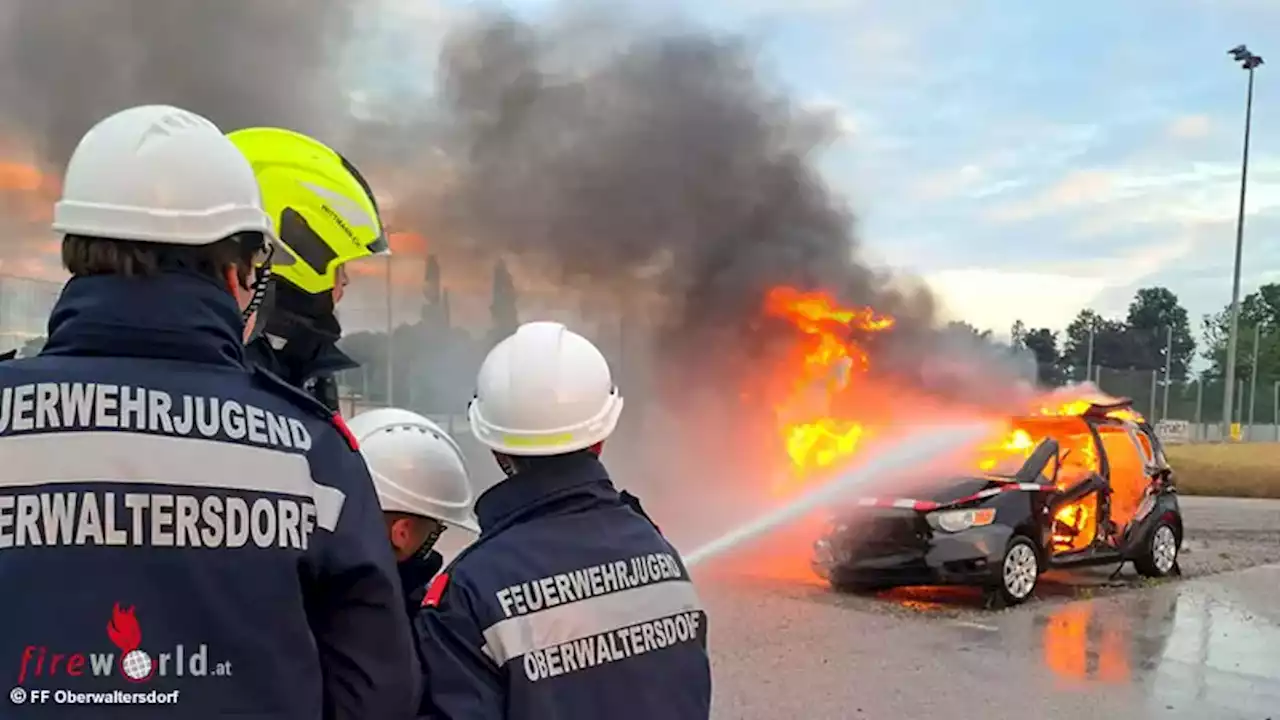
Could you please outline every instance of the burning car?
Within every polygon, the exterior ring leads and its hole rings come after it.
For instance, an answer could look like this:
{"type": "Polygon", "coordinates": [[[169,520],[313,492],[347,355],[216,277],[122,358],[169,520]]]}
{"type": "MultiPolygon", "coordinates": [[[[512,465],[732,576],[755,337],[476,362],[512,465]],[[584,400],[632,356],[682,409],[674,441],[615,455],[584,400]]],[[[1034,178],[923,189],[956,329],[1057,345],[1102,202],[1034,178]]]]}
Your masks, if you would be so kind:
{"type": "Polygon", "coordinates": [[[1014,605],[1031,597],[1042,573],[1049,568],[1132,563],[1141,575],[1157,578],[1177,573],[1183,526],[1171,469],[1153,429],[1131,407],[1128,400],[1080,401],[1068,412],[1051,412],[1010,419],[1008,435],[976,461],[976,471],[941,482],[919,498],[860,498],[836,511],[829,527],[815,543],[813,567],[837,589],[873,590],[910,585],[962,584],[983,587],[991,599],[1014,605]]]}

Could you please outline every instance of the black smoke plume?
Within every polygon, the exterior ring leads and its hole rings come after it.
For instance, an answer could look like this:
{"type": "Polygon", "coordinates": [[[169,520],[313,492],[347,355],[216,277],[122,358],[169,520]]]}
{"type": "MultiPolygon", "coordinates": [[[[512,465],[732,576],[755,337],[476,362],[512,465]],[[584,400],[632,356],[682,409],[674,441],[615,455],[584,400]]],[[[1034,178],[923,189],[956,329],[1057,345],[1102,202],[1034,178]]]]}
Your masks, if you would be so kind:
{"type": "Polygon", "coordinates": [[[841,136],[835,117],[805,108],[763,76],[750,43],[680,25],[618,20],[618,11],[575,10],[534,25],[500,12],[472,14],[450,29],[441,53],[434,103],[404,103],[372,122],[357,123],[349,114],[352,85],[346,61],[363,28],[354,20],[379,15],[385,0],[5,0],[0,9],[0,137],[30,143],[47,168],[60,168],[85,130],[109,112],[140,103],[172,103],[205,114],[225,129],[267,124],[293,127],[349,148],[359,164],[391,165],[397,224],[441,243],[466,243],[485,251],[512,254],[568,287],[604,290],[627,312],[641,313],[656,330],[656,344],[662,376],[692,382],[733,380],[735,365],[750,365],[766,352],[774,335],[761,319],[762,297],[770,287],[782,284],[832,291],[843,303],[872,306],[898,320],[884,350],[902,370],[934,344],[934,301],[919,285],[911,290],[861,261],[853,214],[820,178],[815,155],[841,136]]]}
{"type": "Polygon", "coordinates": [[[533,25],[497,13],[473,19],[447,37],[437,86],[453,180],[441,203],[424,205],[445,233],[526,258],[537,258],[566,285],[614,288],[624,305],[657,296],[658,350],[664,361],[678,362],[683,377],[732,379],[735,363],[754,363],[770,344],[769,323],[761,323],[762,300],[769,288],[782,284],[831,291],[842,303],[870,306],[897,319],[896,329],[879,343],[905,371],[936,338],[934,299],[917,283],[911,288],[863,262],[852,211],[824,182],[816,166],[816,154],[841,137],[836,117],[806,108],[767,80],[749,42],[669,25],[609,34],[597,18],[533,25]],[[600,34],[613,39],[612,51],[573,53],[600,34]]]}
{"type": "Polygon", "coordinates": [[[202,113],[225,129],[273,124],[321,134],[347,119],[347,95],[339,63],[354,32],[354,0],[97,0],[5,0],[0,8],[0,133],[32,144],[46,166],[60,169],[85,131],[107,114],[137,104],[168,103],[202,113]]]}

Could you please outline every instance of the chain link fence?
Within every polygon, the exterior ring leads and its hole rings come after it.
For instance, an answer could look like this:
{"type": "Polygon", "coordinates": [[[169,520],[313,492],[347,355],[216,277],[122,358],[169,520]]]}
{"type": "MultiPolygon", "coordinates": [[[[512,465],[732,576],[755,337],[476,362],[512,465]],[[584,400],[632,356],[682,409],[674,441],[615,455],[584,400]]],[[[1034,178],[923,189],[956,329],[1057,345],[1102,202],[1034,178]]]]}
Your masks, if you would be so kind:
{"type": "Polygon", "coordinates": [[[0,353],[16,349],[21,350],[30,343],[42,339],[46,332],[49,315],[61,291],[61,282],[14,276],[0,275],[0,353]]]}
{"type": "Polygon", "coordinates": [[[1111,395],[1132,398],[1136,409],[1154,423],[1166,420],[1184,421],[1190,424],[1190,440],[1194,442],[1217,442],[1231,435],[1235,440],[1273,442],[1280,441],[1280,378],[1268,373],[1261,373],[1255,378],[1248,374],[1237,380],[1233,400],[1233,417],[1224,423],[1225,382],[1220,379],[1194,379],[1165,383],[1162,371],[1124,370],[1108,368],[1094,368],[1094,381],[1100,389],[1111,395]]]}
{"type": "MultiPolygon", "coordinates": [[[[375,407],[393,406],[409,409],[430,417],[451,433],[469,434],[464,412],[475,370],[487,349],[488,328],[447,328],[448,342],[443,344],[440,331],[426,326],[420,296],[397,303],[395,331],[388,342],[385,331],[366,333],[371,342],[382,344],[376,351],[381,360],[339,375],[345,412],[351,414],[375,407]],[[420,349],[434,345],[439,352],[422,355],[420,349]],[[424,383],[413,379],[434,376],[440,382],[424,383]],[[425,364],[436,368],[430,373],[421,372],[425,364]],[[450,348],[441,355],[439,349],[447,344],[450,348]]],[[[1280,442],[1280,377],[1263,372],[1256,378],[1247,373],[1235,382],[1232,418],[1227,423],[1223,417],[1224,381],[1211,379],[1165,382],[1162,371],[1134,370],[1094,367],[1090,377],[1106,393],[1133,399],[1135,407],[1152,421],[1173,420],[1189,423],[1192,442],[1215,442],[1230,436],[1242,441],[1280,442]]],[[[0,352],[16,349],[29,353],[43,340],[50,312],[61,291],[62,282],[25,277],[0,275],[0,352]]],[[[616,325],[591,333],[621,374],[629,374],[624,364],[628,357],[621,327],[616,325]]],[[[369,306],[352,310],[370,315],[385,315],[386,303],[372,301],[369,306]]],[[[636,376],[628,387],[641,379],[636,376]]]]}

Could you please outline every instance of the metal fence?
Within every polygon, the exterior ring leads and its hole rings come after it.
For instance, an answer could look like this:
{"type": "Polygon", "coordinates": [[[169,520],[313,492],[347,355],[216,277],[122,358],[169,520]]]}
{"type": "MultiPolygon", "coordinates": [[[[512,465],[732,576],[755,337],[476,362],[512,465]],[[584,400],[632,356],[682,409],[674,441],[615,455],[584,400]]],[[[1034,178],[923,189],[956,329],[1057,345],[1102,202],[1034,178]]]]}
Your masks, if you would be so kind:
{"type": "Polygon", "coordinates": [[[1165,383],[1162,372],[1095,368],[1094,380],[1101,390],[1111,395],[1131,398],[1137,410],[1154,423],[1164,420],[1180,420],[1190,423],[1190,439],[1194,442],[1217,442],[1233,434],[1235,440],[1272,442],[1280,441],[1280,378],[1264,372],[1255,377],[1247,373],[1237,381],[1234,390],[1233,417],[1224,423],[1223,411],[1225,382],[1219,379],[1195,379],[1165,383]]]}
{"type": "MultiPolygon", "coordinates": [[[[1094,382],[1107,394],[1133,399],[1135,408],[1154,424],[1164,420],[1179,420],[1189,423],[1189,441],[1194,442],[1218,442],[1231,435],[1240,442],[1280,442],[1280,378],[1264,376],[1237,381],[1233,423],[1222,423],[1224,382],[1211,380],[1164,383],[1159,372],[1096,368],[1094,382]]],[[[385,393],[380,386],[382,375],[365,368],[344,374],[342,380],[346,402],[351,409],[365,409],[384,405],[385,393]]],[[[469,433],[461,402],[457,407],[440,407],[414,395],[412,385],[394,394],[392,405],[421,412],[454,432],[469,433]]]]}
{"type": "Polygon", "coordinates": [[[62,288],[61,282],[11,276],[0,275],[0,352],[21,348],[29,341],[43,337],[46,333],[48,318],[62,288]]]}
{"type": "MultiPolygon", "coordinates": [[[[1091,375],[1095,383],[1108,394],[1132,398],[1136,408],[1152,421],[1179,420],[1189,423],[1191,441],[1220,441],[1229,434],[1242,441],[1280,442],[1280,378],[1264,372],[1255,377],[1247,373],[1235,383],[1234,417],[1225,423],[1222,414],[1225,388],[1223,381],[1211,379],[1165,382],[1161,371],[1121,370],[1096,366],[1091,375]]],[[[345,404],[352,410],[389,404],[410,409],[431,417],[451,432],[465,434],[469,432],[463,415],[466,392],[450,393],[447,401],[416,384],[403,381],[395,385],[390,403],[386,402],[387,385],[385,367],[367,367],[341,375],[345,404]]],[[[49,313],[62,289],[62,282],[22,277],[0,275],[0,351],[19,348],[45,335],[49,313]]],[[[397,332],[423,316],[421,296],[414,293],[396,303],[397,332]]],[[[595,338],[619,366],[627,356],[620,336],[595,338]]],[[[385,299],[348,310],[373,315],[387,312],[385,299]]],[[[459,358],[463,365],[476,366],[486,348],[477,346],[465,354],[477,357],[459,358]]],[[[383,279],[374,277],[357,279],[357,283],[378,283],[383,279]]],[[[468,335],[481,344],[484,333],[481,329],[468,335]]],[[[630,387],[641,378],[628,378],[630,387]]]]}

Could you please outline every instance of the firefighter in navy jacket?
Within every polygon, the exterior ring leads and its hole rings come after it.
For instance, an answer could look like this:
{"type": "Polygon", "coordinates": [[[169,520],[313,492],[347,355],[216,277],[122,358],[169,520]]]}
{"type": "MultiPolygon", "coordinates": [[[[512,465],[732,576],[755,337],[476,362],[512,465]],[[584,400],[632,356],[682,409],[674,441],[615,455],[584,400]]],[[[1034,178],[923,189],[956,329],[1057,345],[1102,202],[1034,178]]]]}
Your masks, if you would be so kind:
{"type": "Polygon", "coordinates": [[[406,610],[410,616],[417,615],[429,583],[443,566],[443,556],[434,549],[441,535],[451,527],[473,536],[479,532],[473,512],[474,498],[471,482],[463,453],[453,438],[433,421],[414,412],[396,408],[380,408],[363,412],[350,420],[349,427],[360,446],[374,481],[406,598],[406,610]]]}
{"type": "Polygon", "coordinates": [[[426,717],[475,720],[580,718],[702,720],[709,717],[711,691],[706,615],[678,553],[616,490],[598,457],[603,442],[616,427],[623,403],[603,356],[590,342],[555,322],[527,323],[493,349],[482,364],[468,418],[475,436],[492,450],[508,477],[481,495],[475,506],[482,534],[431,584],[416,622],[428,682],[422,712],[426,717]]]}
{"type": "MultiPolygon", "coordinates": [[[[0,628],[0,650],[29,705],[50,703],[54,690],[90,694],[78,704],[59,705],[59,717],[125,718],[147,713],[138,703],[177,704],[169,713],[190,720],[229,717],[281,720],[378,720],[412,717],[419,683],[393,557],[370,476],[342,423],[307,395],[246,364],[242,339],[273,259],[292,261],[277,248],[249,163],[209,120],[172,106],[144,106],[121,111],[90,129],[71,157],[53,227],[63,235],[63,261],[72,275],[51,315],[48,342],[40,356],[0,363],[0,583],[9,589],[0,628]]],[[[26,706],[4,711],[20,718],[26,706]]]]}

